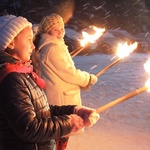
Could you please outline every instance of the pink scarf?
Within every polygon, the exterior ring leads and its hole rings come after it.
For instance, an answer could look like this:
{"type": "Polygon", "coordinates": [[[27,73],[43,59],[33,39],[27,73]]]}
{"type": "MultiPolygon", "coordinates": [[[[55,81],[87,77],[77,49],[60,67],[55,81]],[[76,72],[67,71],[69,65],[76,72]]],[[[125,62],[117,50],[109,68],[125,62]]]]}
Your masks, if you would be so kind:
{"type": "Polygon", "coordinates": [[[37,85],[44,89],[46,89],[46,85],[45,81],[41,78],[34,72],[33,73],[33,69],[32,66],[23,65],[19,64],[11,64],[8,63],[4,64],[0,70],[0,84],[2,81],[8,74],[12,72],[25,73],[31,73],[32,76],[34,81],[35,81],[37,85]]]}

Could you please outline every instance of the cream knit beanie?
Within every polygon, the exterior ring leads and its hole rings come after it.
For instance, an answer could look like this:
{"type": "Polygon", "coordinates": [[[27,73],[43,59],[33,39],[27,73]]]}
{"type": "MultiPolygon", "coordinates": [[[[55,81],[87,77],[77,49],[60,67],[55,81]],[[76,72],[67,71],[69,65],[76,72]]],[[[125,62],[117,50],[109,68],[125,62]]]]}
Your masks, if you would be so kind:
{"type": "Polygon", "coordinates": [[[32,25],[26,18],[19,16],[21,17],[17,17],[13,15],[7,15],[5,16],[1,16],[0,19],[0,50],[4,51],[10,43],[22,30],[28,26],[32,27],[32,25]]]}
{"type": "Polygon", "coordinates": [[[53,27],[54,26],[58,24],[63,24],[64,26],[63,18],[57,14],[53,13],[47,16],[42,19],[38,28],[38,33],[49,33],[49,32],[53,27]]]}

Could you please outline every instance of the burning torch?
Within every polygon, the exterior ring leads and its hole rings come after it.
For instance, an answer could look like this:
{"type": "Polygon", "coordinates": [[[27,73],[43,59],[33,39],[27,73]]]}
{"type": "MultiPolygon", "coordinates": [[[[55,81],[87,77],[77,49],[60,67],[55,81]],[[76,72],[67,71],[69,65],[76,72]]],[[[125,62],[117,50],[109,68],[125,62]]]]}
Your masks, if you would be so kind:
{"type": "Polygon", "coordinates": [[[81,47],[78,48],[72,51],[70,54],[72,58],[76,56],[78,54],[91,43],[93,43],[99,38],[102,36],[105,30],[104,28],[98,28],[95,26],[90,26],[90,28],[88,28],[94,30],[94,32],[95,33],[91,34],[86,33],[88,32],[82,31],[82,34],[83,38],[81,39],[79,39],[81,47]]]}
{"type": "Polygon", "coordinates": [[[119,58],[109,65],[95,75],[98,77],[104,73],[110,68],[116,64],[120,61],[125,57],[127,56],[136,49],[138,44],[136,43],[138,42],[132,43],[134,44],[129,44],[126,42],[122,44],[120,43],[119,42],[117,49],[117,53],[116,54],[119,58]]]}
{"type": "MultiPolygon", "coordinates": [[[[146,91],[149,91],[150,93],[150,77],[146,82],[145,86],[135,90],[135,91],[132,92],[117,99],[109,103],[104,105],[105,106],[100,107],[96,110],[98,114],[99,113],[100,113],[118,104],[128,99],[137,95],[146,91]]],[[[150,74],[150,58],[144,65],[145,70],[150,74]]]]}

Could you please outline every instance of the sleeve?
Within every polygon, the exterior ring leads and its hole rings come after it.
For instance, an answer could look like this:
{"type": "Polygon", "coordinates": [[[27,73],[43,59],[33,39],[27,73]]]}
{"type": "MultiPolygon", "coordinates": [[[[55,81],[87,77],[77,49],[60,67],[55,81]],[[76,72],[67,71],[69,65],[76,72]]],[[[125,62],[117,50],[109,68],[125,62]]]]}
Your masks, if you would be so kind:
{"type": "MultiPolygon", "coordinates": [[[[67,134],[71,132],[71,127],[68,120],[70,118],[66,115],[60,116],[56,116],[44,118],[39,119],[36,114],[35,112],[35,108],[33,104],[35,100],[31,100],[31,96],[30,91],[25,82],[22,78],[18,73],[10,73],[2,82],[0,85],[0,112],[2,115],[0,118],[4,121],[3,124],[7,124],[5,125],[13,131],[9,133],[11,134],[13,132],[21,139],[28,142],[32,142],[36,143],[41,142],[45,142],[51,139],[56,139],[67,134]]],[[[58,114],[60,113],[59,111],[58,114]]]]}
{"type": "Polygon", "coordinates": [[[62,106],[50,105],[50,109],[52,114],[58,116],[62,114],[69,115],[74,113],[74,108],[77,106],[75,105],[65,105],[67,106],[64,105],[62,106]]]}
{"type": "Polygon", "coordinates": [[[57,45],[53,45],[49,50],[46,57],[46,63],[53,71],[60,78],[66,82],[71,84],[75,84],[79,86],[84,87],[88,84],[90,78],[90,74],[88,72],[82,71],[74,66],[74,63],[70,56],[69,52],[65,49],[64,48],[57,45]]]}

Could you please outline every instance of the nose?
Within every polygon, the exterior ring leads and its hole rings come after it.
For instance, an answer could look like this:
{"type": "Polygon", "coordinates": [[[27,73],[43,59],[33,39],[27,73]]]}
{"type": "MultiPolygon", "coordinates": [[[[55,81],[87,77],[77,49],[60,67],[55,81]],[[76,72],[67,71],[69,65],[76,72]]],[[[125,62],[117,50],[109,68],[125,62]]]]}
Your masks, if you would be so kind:
{"type": "Polygon", "coordinates": [[[35,48],[35,46],[32,41],[31,45],[31,49],[34,50],[35,48]]]}
{"type": "Polygon", "coordinates": [[[64,37],[65,33],[64,31],[60,31],[59,34],[61,37],[64,37]]]}

